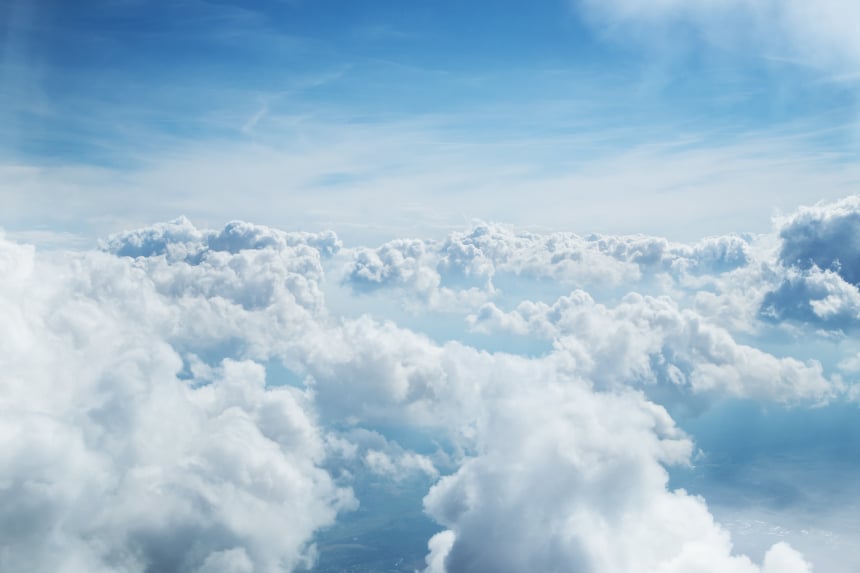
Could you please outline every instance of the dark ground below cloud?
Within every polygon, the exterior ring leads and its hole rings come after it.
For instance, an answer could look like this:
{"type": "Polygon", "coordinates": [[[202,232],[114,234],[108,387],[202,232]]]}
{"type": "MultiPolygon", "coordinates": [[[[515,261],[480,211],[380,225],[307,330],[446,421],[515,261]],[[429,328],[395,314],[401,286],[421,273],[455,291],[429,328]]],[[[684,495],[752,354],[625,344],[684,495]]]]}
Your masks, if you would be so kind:
{"type": "Polygon", "coordinates": [[[422,500],[431,483],[426,478],[409,478],[395,484],[381,478],[363,480],[353,485],[361,505],[357,510],[345,514],[330,528],[319,533],[316,538],[319,556],[316,564],[309,573],[412,573],[425,567],[424,558],[427,552],[427,542],[432,535],[442,529],[423,512],[422,500]]]}

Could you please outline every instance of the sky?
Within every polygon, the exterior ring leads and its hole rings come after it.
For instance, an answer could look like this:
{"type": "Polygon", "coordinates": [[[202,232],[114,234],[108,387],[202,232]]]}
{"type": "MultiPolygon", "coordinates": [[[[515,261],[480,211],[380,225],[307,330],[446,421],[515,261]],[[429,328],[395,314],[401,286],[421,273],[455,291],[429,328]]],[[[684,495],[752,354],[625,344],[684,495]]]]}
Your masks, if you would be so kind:
{"type": "Polygon", "coordinates": [[[2,126],[4,226],[9,232],[71,233],[83,240],[182,215],[214,227],[237,217],[288,228],[337,229],[350,240],[388,239],[413,228],[435,236],[476,219],[555,229],[573,227],[584,232],[644,232],[688,240],[725,232],[769,230],[771,216],[801,204],[850,195],[856,180],[858,45],[850,25],[857,10],[848,2],[829,0],[810,7],[800,1],[663,1],[644,8],[633,2],[416,2],[175,2],[97,1],[81,3],[6,0],[2,7],[2,126]],[[631,206],[622,213],[612,207],[621,202],[631,206]]]}
{"type": "Polygon", "coordinates": [[[300,571],[703,573],[855,573],[859,571],[860,385],[860,162],[860,40],[855,32],[860,7],[846,0],[708,0],[424,1],[0,0],[0,463],[0,570],[15,573],[285,573],[300,571]]]}

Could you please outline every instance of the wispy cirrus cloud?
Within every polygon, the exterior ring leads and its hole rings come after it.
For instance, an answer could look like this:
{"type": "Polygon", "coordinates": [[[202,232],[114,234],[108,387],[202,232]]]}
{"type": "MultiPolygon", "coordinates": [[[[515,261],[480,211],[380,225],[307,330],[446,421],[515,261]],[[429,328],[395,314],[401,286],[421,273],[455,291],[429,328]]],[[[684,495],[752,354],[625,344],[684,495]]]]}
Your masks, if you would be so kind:
{"type": "MultiPolygon", "coordinates": [[[[51,226],[63,231],[97,235],[183,214],[198,222],[217,224],[239,217],[285,227],[340,228],[345,237],[391,238],[413,226],[435,236],[474,219],[502,221],[532,227],[615,233],[636,231],[690,239],[742,229],[764,232],[775,209],[787,211],[815,191],[816,198],[841,196],[851,191],[860,176],[858,168],[839,153],[809,155],[807,139],[790,134],[779,136],[766,133],[737,137],[694,136],[661,144],[638,142],[635,127],[615,132],[616,146],[582,152],[599,133],[591,130],[521,140],[516,133],[488,139],[480,134],[465,135],[466,119],[458,116],[369,123],[321,121],[310,117],[284,115],[270,111],[243,140],[211,138],[195,143],[172,139],[162,152],[150,153],[131,166],[88,166],[70,162],[41,165],[8,163],[0,169],[7,230],[14,231],[51,226]]],[[[158,136],[147,145],[157,147],[158,136]]]]}
{"type": "MultiPolygon", "coordinates": [[[[819,69],[824,75],[847,78],[846,73],[856,73],[860,64],[860,44],[853,26],[860,16],[860,11],[855,3],[845,0],[827,0],[811,3],[800,0],[696,0],[692,1],[666,0],[645,3],[632,0],[612,0],[606,1],[578,0],[573,5],[584,10],[601,29],[617,39],[630,34],[641,39],[655,41],[659,34],[669,33],[682,40],[702,41],[724,51],[751,51],[755,57],[776,58],[819,69]]],[[[671,43],[660,41],[667,49],[671,43]]],[[[676,50],[682,45],[673,44],[676,50]]]]}

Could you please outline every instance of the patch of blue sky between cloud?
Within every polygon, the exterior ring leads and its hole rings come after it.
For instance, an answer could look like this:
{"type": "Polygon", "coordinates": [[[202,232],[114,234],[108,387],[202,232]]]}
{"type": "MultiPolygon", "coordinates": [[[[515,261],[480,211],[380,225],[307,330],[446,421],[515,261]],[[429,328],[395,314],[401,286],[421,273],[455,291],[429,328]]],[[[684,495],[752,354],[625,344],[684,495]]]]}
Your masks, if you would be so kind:
{"type": "Polygon", "coordinates": [[[855,404],[836,404],[814,409],[792,408],[730,400],[691,416],[680,410],[669,408],[679,424],[694,436],[701,451],[692,467],[671,469],[673,485],[704,496],[713,512],[732,532],[738,549],[756,555],[765,542],[787,541],[814,560],[817,570],[843,570],[848,562],[856,562],[858,555],[852,540],[858,527],[855,484],[860,474],[860,465],[853,454],[860,443],[855,404]]]}

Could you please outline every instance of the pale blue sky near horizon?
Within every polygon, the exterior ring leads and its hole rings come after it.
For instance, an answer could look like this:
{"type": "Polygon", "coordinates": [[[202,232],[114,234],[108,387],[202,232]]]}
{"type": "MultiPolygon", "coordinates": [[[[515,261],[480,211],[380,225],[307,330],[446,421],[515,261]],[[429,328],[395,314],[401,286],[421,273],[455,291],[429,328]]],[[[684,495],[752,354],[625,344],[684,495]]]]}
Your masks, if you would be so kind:
{"type": "Polygon", "coordinates": [[[2,3],[0,178],[7,208],[0,225],[11,233],[69,233],[90,238],[183,214],[206,226],[242,218],[286,228],[333,229],[355,241],[388,239],[407,229],[430,235],[480,219],[581,232],[642,232],[684,239],[725,232],[767,232],[774,213],[850,193],[860,178],[853,163],[857,140],[857,51],[804,32],[804,22],[773,23],[772,34],[739,1],[708,13],[627,14],[621,0],[602,5],[589,2],[270,2],[12,1],[2,3]]]}

